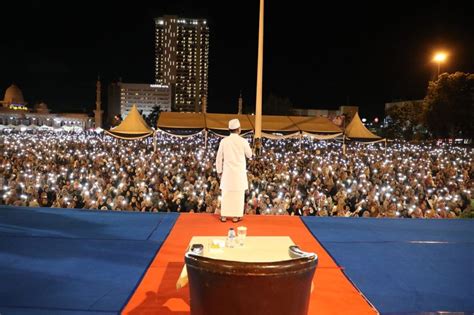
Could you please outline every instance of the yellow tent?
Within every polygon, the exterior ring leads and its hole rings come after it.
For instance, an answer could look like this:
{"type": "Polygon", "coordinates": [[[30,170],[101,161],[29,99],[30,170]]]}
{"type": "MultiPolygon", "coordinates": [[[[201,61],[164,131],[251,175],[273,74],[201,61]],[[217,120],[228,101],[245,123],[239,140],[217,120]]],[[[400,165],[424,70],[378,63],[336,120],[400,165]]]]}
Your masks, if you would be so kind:
{"type": "Polygon", "coordinates": [[[378,140],[382,139],[382,138],[374,134],[365,127],[360,118],[357,111],[352,120],[346,128],[345,131],[345,136],[352,139],[378,140]]]}
{"type": "MultiPolygon", "coordinates": [[[[297,126],[286,116],[266,115],[262,115],[262,131],[275,132],[298,132],[299,130],[297,126]]],[[[248,115],[248,117],[253,126],[255,126],[255,115],[248,115]]]]}
{"type": "Polygon", "coordinates": [[[340,133],[343,131],[338,126],[331,122],[328,118],[324,117],[317,117],[295,116],[289,116],[289,119],[294,122],[301,131],[312,133],[340,133]]]}
{"type": "MultiPolygon", "coordinates": [[[[192,113],[170,112],[161,112],[158,122],[159,129],[204,129],[212,131],[228,131],[228,121],[235,118],[239,119],[243,132],[255,129],[255,115],[249,115],[228,114],[206,113],[192,113]]],[[[262,130],[271,133],[282,132],[288,135],[298,133],[302,131],[304,132],[326,134],[337,134],[342,133],[342,130],[328,119],[324,117],[283,116],[262,115],[262,130]]]]}
{"type": "Polygon", "coordinates": [[[207,129],[216,130],[228,130],[228,124],[229,120],[237,118],[240,122],[241,126],[241,129],[245,131],[254,129],[247,115],[229,114],[205,113],[206,127],[207,129]]]}
{"type": "Polygon", "coordinates": [[[158,120],[158,127],[161,128],[191,129],[205,129],[205,119],[204,114],[200,113],[180,112],[162,112],[158,120]]]}
{"type": "Polygon", "coordinates": [[[153,134],[153,131],[148,125],[145,121],[142,116],[138,111],[136,105],[133,105],[129,113],[125,119],[121,122],[119,126],[115,127],[105,133],[117,138],[130,140],[134,139],[138,139],[150,136],[153,134]]]}

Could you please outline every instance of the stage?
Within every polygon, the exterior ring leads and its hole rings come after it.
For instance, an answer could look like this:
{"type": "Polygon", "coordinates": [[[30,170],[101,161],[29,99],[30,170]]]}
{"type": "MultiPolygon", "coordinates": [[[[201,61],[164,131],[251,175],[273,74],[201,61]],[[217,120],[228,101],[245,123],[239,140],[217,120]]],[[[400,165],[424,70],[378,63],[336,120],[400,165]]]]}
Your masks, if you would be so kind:
{"type": "Polygon", "coordinates": [[[444,312],[474,313],[474,220],[457,220],[336,218],[273,216],[246,216],[240,224],[218,222],[218,216],[203,214],[141,213],[42,208],[24,208],[0,207],[0,314],[189,314],[189,302],[188,287],[176,290],[176,282],[184,264],[183,256],[190,239],[195,235],[224,236],[230,226],[244,225],[248,227],[248,235],[256,236],[263,235],[288,236],[305,251],[315,251],[319,257],[319,263],[314,279],[314,288],[310,302],[310,314],[414,314],[444,312]]]}

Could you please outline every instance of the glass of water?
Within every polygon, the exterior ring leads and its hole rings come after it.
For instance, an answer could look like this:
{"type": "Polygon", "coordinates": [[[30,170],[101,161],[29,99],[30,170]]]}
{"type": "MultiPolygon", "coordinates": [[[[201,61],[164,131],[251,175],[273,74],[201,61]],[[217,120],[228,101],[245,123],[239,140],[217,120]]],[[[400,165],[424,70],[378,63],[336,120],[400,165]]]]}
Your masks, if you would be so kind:
{"type": "Polygon", "coordinates": [[[245,239],[247,234],[247,227],[243,226],[239,226],[237,229],[237,238],[240,246],[243,246],[244,244],[245,239]]]}

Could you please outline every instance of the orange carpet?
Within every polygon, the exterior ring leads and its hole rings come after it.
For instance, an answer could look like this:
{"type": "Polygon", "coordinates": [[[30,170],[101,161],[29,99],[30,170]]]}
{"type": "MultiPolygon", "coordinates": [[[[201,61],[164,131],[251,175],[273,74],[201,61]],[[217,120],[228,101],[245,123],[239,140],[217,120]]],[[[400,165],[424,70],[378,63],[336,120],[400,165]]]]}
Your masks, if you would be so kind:
{"type": "Polygon", "coordinates": [[[133,295],[121,313],[130,315],[147,314],[155,314],[174,315],[189,314],[189,286],[176,290],[176,282],[184,265],[184,254],[192,236],[226,236],[229,227],[241,225],[248,226],[248,236],[290,236],[295,243],[303,250],[318,253],[319,261],[314,280],[314,288],[310,301],[309,314],[377,314],[356,288],[351,284],[330,256],[314,238],[299,217],[281,216],[245,216],[243,221],[238,224],[230,222],[220,223],[217,216],[204,214],[181,214],[171,232],[133,295]]]}

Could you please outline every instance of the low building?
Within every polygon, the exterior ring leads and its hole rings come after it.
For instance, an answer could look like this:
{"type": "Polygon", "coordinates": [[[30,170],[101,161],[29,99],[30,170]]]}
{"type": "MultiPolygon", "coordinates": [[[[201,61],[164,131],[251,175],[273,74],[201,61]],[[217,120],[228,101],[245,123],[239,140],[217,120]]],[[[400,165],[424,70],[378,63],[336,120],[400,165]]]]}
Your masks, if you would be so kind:
{"type": "Polygon", "coordinates": [[[344,126],[344,121],[347,123],[351,121],[357,111],[358,113],[359,107],[357,106],[349,106],[345,105],[340,107],[336,110],[320,109],[296,109],[298,108],[293,109],[293,114],[299,116],[313,116],[315,117],[320,116],[325,117],[329,119],[334,123],[339,126],[344,126]]]}
{"type": "Polygon", "coordinates": [[[94,128],[94,119],[86,114],[77,113],[43,113],[31,111],[6,110],[0,110],[0,125],[8,125],[13,128],[18,127],[25,127],[29,128],[45,126],[54,128],[69,127],[84,129],[94,128]]]}
{"type": "Polygon", "coordinates": [[[151,114],[155,106],[159,106],[162,111],[171,111],[171,90],[168,85],[154,84],[142,84],[132,83],[114,82],[109,85],[108,94],[107,121],[109,125],[112,122],[116,116],[126,117],[133,105],[136,105],[139,112],[145,117],[151,114]]]}
{"type": "Polygon", "coordinates": [[[339,110],[316,109],[315,109],[294,109],[292,114],[299,116],[311,116],[318,117],[316,116],[330,117],[340,115],[340,114],[339,110]]]}
{"type": "Polygon", "coordinates": [[[10,126],[12,128],[21,128],[23,127],[27,129],[44,126],[55,128],[67,127],[84,129],[93,128],[94,126],[94,120],[86,114],[78,113],[51,113],[46,104],[42,102],[34,106],[33,109],[28,108],[23,96],[22,91],[15,85],[13,84],[6,90],[4,98],[1,102],[2,106],[0,109],[0,125],[10,126]]]}

